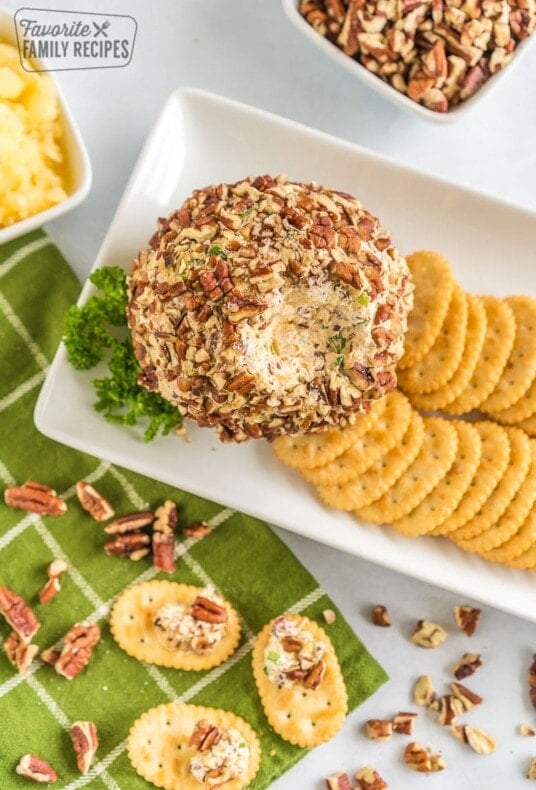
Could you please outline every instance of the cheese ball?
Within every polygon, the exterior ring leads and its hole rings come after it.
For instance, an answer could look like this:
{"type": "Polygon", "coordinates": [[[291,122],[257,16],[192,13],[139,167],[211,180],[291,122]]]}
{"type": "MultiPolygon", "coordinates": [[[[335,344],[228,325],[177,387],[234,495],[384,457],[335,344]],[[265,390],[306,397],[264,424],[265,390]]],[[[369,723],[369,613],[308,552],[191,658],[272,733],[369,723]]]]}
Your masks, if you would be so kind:
{"type": "Polygon", "coordinates": [[[215,426],[221,441],[231,441],[312,432],[355,422],[357,415],[396,386],[396,365],[402,354],[408,313],[412,306],[412,287],[408,267],[377,218],[368,213],[352,195],[316,185],[293,182],[267,175],[195,190],[168,218],[159,220],[159,228],[135,260],[129,280],[128,320],[136,356],[141,366],[140,384],[176,405],[182,414],[203,426],[215,426]]]}

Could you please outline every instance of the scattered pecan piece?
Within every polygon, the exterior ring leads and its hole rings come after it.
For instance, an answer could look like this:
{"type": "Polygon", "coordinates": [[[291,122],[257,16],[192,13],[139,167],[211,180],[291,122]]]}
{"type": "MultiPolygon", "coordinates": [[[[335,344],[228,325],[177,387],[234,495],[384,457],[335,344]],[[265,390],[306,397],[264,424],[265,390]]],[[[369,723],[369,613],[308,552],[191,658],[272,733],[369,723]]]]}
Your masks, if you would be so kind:
{"type": "Polygon", "coordinates": [[[464,704],[455,695],[447,694],[438,698],[429,706],[431,710],[437,711],[437,722],[444,726],[450,726],[456,721],[458,716],[464,712],[464,704]]]}
{"type": "Polygon", "coordinates": [[[5,586],[0,586],[0,614],[2,614],[10,626],[18,635],[24,643],[30,643],[40,626],[39,622],[33,611],[20,596],[5,586]]]}
{"type": "Polygon", "coordinates": [[[453,693],[458,700],[462,703],[465,712],[471,710],[478,705],[482,703],[483,700],[480,696],[473,692],[463,685],[459,683],[451,683],[450,685],[453,693]]]}
{"type": "Polygon", "coordinates": [[[388,790],[388,785],[378,772],[368,765],[358,771],[355,776],[359,790],[388,790]]]}
{"type": "Polygon", "coordinates": [[[326,790],[352,790],[350,780],[347,774],[343,772],[340,772],[325,779],[326,790]]]}
{"type": "MultiPolygon", "coordinates": [[[[536,709],[536,654],[534,654],[532,663],[529,669],[528,679],[529,689],[529,693],[532,704],[536,709]]],[[[0,603],[1,606],[1,600],[0,603]]]]}
{"type": "Polygon", "coordinates": [[[53,646],[42,651],[40,655],[41,659],[50,666],[54,666],[57,662],[59,658],[61,653],[61,648],[53,646]]]}
{"type": "Polygon", "coordinates": [[[137,561],[150,554],[150,546],[151,540],[150,536],[140,532],[133,532],[131,533],[119,533],[105,543],[104,548],[107,555],[112,556],[117,556],[137,561]]]}
{"type": "Polygon", "coordinates": [[[447,638],[448,634],[441,626],[426,620],[419,620],[411,639],[413,643],[423,648],[435,648],[442,644],[447,638]]]}
{"type": "Polygon", "coordinates": [[[453,673],[457,680],[461,680],[473,674],[476,670],[482,666],[482,662],[480,654],[464,654],[461,660],[456,663],[453,668],[453,673]]]}
{"type": "Polygon", "coordinates": [[[211,533],[212,529],[209,524],[203,521],[199,521],[187,527],[183,528],[183,536],[197,539],[205,537],[211,533]]]}
{"type": "Polygon", "coordinates": [[[406,746],[404,753],[404,760],[410,769],[420,772],[429,773],[441,771],[447,766],[441,756],[433,753],[423,745],[416,742],[412,742],[406,746]]]}
{"type": "Polygon", "coordinates": [[[174,555],[175,539],[175,531],[178,523],[177,510],[175,503],[170,500],[166,500],[163,505],[156,509],[155,514],[155,520],[153,524],[153,535],[152,539],[153,559],[153,566],[159,570],[168,573],[173,573],[175,569],[174,555]]]}
{"type": "Polygon", "coordinates": [[[303,687],[307,689],[314,690],[320,685],[325,672],[325,663],[320,659],[308,672],[303,680],[303,687]]]}
{"type": "Polygon", "coordinates": [[[54,560],[48,567],[47,572],[48,580],[39,593],[39,600],[41,604],[45,604],[51,601],[61,589],[59,578],[67,569],[67,565],[65,561],[61,559],[54,560]]]}
{"type": "Polygon", "coordinates": [[[456,738],[461,741],[468,744],[476,753],[484,755],[493,753],[496,748],[496,743],[493,737],[484,731],[472,725],[451,725],[451,731],[456,738]]]}
{"type": "Polygon", "coordinates": [[[392,722],[393,731],[399,734],[409,735],[413,733],[416,717],[417,719],[417,713],[411,712],[400,712],[394,715],[392,722]]]}
{"type": "Polygon", "coordinates": [[[536,730],[532,725],[526,724],[521,724],[519,727],[519,731],[522,736],[535,736],[536,734],[536,730]]]}
{"type": "Polygon", "coordinates": [[[6,639],[4,643],[4,647],[8,660],[18,669],[19,673],[22,677],[26,676],[30,665],[38,650],[37,646],[23,642],[17,633],[11,632],[6,639]]]}
{"type": "Polygon", "coordinates": [[[30,480],[25,482],[22,486],[17,486],[6,488],[4,492],[5,503],[11,507],[22,509],[26,511],[43,515],[59,516],[64,514],[67,509],[67,504],[63,499],[57,496],[57,492],[53,489],[43,484],[30,480]]]}
{"type": "Polygon", "coordinates": [[[433,687],[431,679],[429,675],[424,675],[419,677],[414,686],[413,693],[414,702],[419,705],[429,706],[436,700],[436,693],[433,687]]]}
{"type": "Polygon", "coordinates": [[[70,728],[70,734],[77,760],[77,765],[81,774],[86,774],[92,762],[98,746],[98,735],[96,725],[91,721],[75,721],[70,728]]]}
{"type": "Polygon", "coordinates": [[[197,596],[194,601],[192,606],[191,615],[195,619],[211,623],[225,623],[227,620],[227,613],[226,608],[203,596],[197,596]]]}
{"type": "Polygon", "coordinates": [[[54,783],[58,780],[56,772],[48,762],[38,756],[30,754],[25,754],[20,760],[15,770],[18,775],[39,783],[54,783]]]}
{"type": "Polygon", "coordinates": [[[54,667],[57,673],[70,680],[74,679],[88,664],[94,647],[100,641],[100,629],[96,623],[82,622],[76,624],[68,631],[63,640],[63,645],[58,658],[54,663],[54,667]]]}
{"type": "Polygon", "coordinates": [[[527,778],[532,780],[536,780],[536,758],[533,758],[530,763],[529,766],[527,773],[527,778]]]}
{"type": "Polygon", "coordinates": [[[387,608],[383,605],[376,605],[373,610],[372,617],[373,624],[380,627],[388,627],[392,625],[392,621],[387,608]]]}
{"type": "Polygon", "coordinates": [[[369,719],[365,724],[365,735],[372,740],[380,742],[387,741],[391,739],[393,731],[393,724],[391,721],[378,719],[369,719]]]}
{"type": "Polygon", "coordinates": [[[127,532],[132,532],[150,526],[154,520],[154,514],[150,511],[141,511],[122,516],[117,518],[104,527],[104,531],[108,534],[119,534],[127,532]]]}
{"type": "Polygon", "coordinates": [[[327,609],[322,612],[324,620],[328,625],[332,625],[336,620],[336,615],[334,611],[330,609],[327,609]]]}
{"type": "Polygon", "coordinates": [[[83,480],[76,483],[76,493],[82,508],[90,514],[94,520],[101,522],[113,517],[115,513],[114,509],[109,501],[96,490],[95,487],[86,481],[83,480]]]}
{"type": "Polygon", "coordinates": [[[472,636],[476,629],[481,615],[481,609],[480,609],[464,605],[466,606],[454,606],[454,616],[457,624],[462,631],[468,636],[472,636]]]}

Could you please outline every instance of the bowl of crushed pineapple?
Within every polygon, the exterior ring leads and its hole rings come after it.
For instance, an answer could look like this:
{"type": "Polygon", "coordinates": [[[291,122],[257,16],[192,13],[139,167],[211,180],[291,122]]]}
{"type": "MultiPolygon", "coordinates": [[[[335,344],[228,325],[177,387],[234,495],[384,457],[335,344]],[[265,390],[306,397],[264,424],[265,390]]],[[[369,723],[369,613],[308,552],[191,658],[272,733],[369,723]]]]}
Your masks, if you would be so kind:
{"type": "Polygon", "coordinates": [[[85,145],[63,95],[52,73],[45,71],[47,65],[35,60],[29,61],[19,56],[12,12],[0,10],[0,244],[26,233],[62,215],[80,203],[88,193],[91,185],[91,167],[85,145]]]}

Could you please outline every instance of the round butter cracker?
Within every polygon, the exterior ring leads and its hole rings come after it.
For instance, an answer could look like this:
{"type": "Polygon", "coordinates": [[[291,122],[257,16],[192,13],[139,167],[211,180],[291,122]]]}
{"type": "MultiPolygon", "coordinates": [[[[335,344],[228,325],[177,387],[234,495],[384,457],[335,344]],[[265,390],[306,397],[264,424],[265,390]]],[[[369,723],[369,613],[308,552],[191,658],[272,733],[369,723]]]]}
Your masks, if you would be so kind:
{"type": "Polygon", "coordinates": [[[489,296],[479,297],[486,311],[486,336],[472,376],[465,389],[458,395],[456,399],[443,408],[449,413],[459,415],[468,413],[479,408],[496,387],[503,372],[513,347],[516,329],[516,322],[512,308],[502,299],[489,296]]]}
{"type": "Polygon", "coordinates": [[[517,427],[523,429],[528,435],[532,437],[536,437],[536,415],[525,419],[519,423],[517,427]]]}
{"type": "Polygon", "coordinates": [[[313,469],[329,463],[343,453],[358,439],[371,429],[385,408],[385,397],[373,403],[369,412],[357,415],[355,424],[318,433],[313,433],[300,436],[282,436],[277,438],[272,442],[272,446],[277,456],[285,465],[298,469],[313,469]]]}
{"type": "Polygon", "coordinates": [[[414,295],[414,306],[408,317],[408,329],[405,339],[405,353],[399,364],[399,370],[408,368],[421,360],[433,346],[438,336],[447,314],[455,283],[450,266],[446,259],[438,253],[430,251],[418,251],[407,256],[406,260],[411,273],[415,288],[414,295]]]}
{"type": "Polygon", "coordinates": [[[330,485],[343,484],[354,479],[368,469],[380,457],[384,455],[398,443],[408,428],[413,408],[404,394],[396,390],[385,396],[386,406],[370,429],[355,441],[353,445],[341,455],[330,463],[313,469],[300,469],[302,476],[309,482],[315,485],[330,485]]]}
{"type": "Polygon", "coordinates": [[[480,461],[474,476],[467,490],[453,513],[429,534],[435,535],[446,535],[462,527],[479,512],[505,473],[510,457],[510,443],[507,432],[500,426],[489,421],[482,421],[474,424],[475,429],[479,432],[482,443],[480,461]]]}
{"type": "Polygon", "coordinates": [[[156,786],[165,790],[198,790],[203,786],[189,771],[190,760],[198,753],[197,748],[188,745],[196,723],[203,719],[220,728],[237,730],[250,748],[247,775],[225,783],[226,790],[242,790],[250,785],[259,770],[261,758],[261,749],[257,735],[250,725],[243,719],[228,711],[178,702],[160,705],[145,712],[131,727],[127,741],[127,752],[131,763],[139,775],[156,786]]]}
{"type": "Polygon", "coordinates": [[[315,641],[324,643],[326,650],[322,658],[325,665],[325,672],[317,689],[306,689],[299,683],[286,687],[279,688],[268,678],[264,671],[264,654],[272,630],[273,620],[266,624],[256,639],[252,654],[253,673],[263,708],[270,725],[284,739],[295,745],[305,748],[311,748],[329,740],[342,728],[347,712],[348,704],[346,688],[338,660],[331,642],[323,629],[314,622],[303,616],[290,614],[284,616],[302,625],[315,641]]]}
{"type": "Polygon", "coordinates": [[[413,410],[408,428],[400,443],[379,459],[368,469],[355,479],[342,485],[324,486],[317,486],[317,490],[321,499],[327,504],[338,509],[349,511],[354,511],[364,507],[382,496],[398,479],[410,465],[418,454],[424,438],[424,426],[423,419],[417,412],[413,410]]]}
{"type": "Polygon", "coordinates": [[[445,408],[457,398],[467,387],[475,370],[485,340],[487,320],[484,305],[478,297],[466,294],[468,305],[468,317],[463,354],[459,364],[452,377],[440,388],[430,393],[412,395],[413,406],[426,411],[436,411],[445,408]]]}
{"type": "Polygon", "coordinates": [[[422,359],[407,369],[400,371],[398,375],[399,386],[411,397],[416,394],[424,394],[433,392],[444,386],[455,373],[461,361],[465,345],[468,317],[468,300],[464,291],[456,283],[447,314],[434,345],[422,359]]]}
{"type": "Polygon", "coordinates": [[[485,402],[481,404],[481,410],[492,415],[496,412],[500,412],[510,408],[528,391],[536,375],[536,298],[525,296],[511,296],[504,300],[513,310],[516,322],[516,332],[513,347],[502,375],[497,385],[485,402]]]}
{"type": "Polygon", "coordinates": [[[477,514],[462,527],[448,534],[448,537],[465,548],[468,542],[482,535],[500,519],[518,492],[529,471],[531,460],[531,451],[530,440],[521,430],[513,428],[506,429],[510,443],[511,451],[509,463],[502,477],[496,487],[477,514]]]}
{"type": "Polygon", "coordinates": [[[170,649],[164,646],[160,638],[159,630],[154,624],[156,613],[163,606],[170,603],[180,603],[190,606],[198,595],[202,595],[205,591],[201,588],[169,581],[154,580],[134,585],[125,589],[117,599],[113,606],[110,617],[110,627],[112,635],[121,648],[129,655],[141,661],[166,667],[184,670],[199,671],[210,669],[222,663],[234,653],[238,645],[240,637],[240,623],[238,614],[228,602],[223,602],[228,613],[225,631],[221,640],[211,652],[203,653],[188,652],[180,649],[170,649]]]}
{"type": "Polygon", "coordinates": [[[424,418],[424,439],[420,450],[413,462],[383,496],[366,507],[359,509],[355,514],[360,518],[373,524],[391,524],[397,530],[397,520],[402,518],[419,505],[447,474],[454,462],[458,445],[458,435],[453,423],[439,417],[424,418]]]}
{"type": "Polygon", "coordinates": [[[423,500],[420,504],[405,516],[397,520],[393,525],[396,530],[408,536],[414,536],[430,533],[441,525],[455,510],[471,484],[481,459],[482,443],[479,431],[471,424],[461,421],[453,421],[453,425],[458,435],[458,446],[454,463],[443,479],[432,490],[423,500]]]}

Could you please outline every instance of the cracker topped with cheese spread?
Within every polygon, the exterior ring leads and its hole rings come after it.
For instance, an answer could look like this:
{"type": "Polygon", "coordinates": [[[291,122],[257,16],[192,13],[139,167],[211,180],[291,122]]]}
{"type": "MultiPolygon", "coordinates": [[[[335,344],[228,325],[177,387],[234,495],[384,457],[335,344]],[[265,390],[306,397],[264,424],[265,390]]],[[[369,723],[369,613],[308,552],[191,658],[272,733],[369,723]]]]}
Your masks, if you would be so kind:
{"type": "Polygon", "coordinates": [[[238,615],[232,606],[213,590],[167,581],[154,580],[129,587],[119,597],[112,608],[110,626],[113,637],[124,651],[141,661],[178,669],[199,671],[209,669],[222,663],[236,650],[240,636],[240,624],[238,615]]]}
{"type": "Polygon", "coordinates": [[[331,739],[341,728],[347,712],[347,691],[335,651],[327,634],[316,623],[301,615],[285,614],[269,622],[257,637],[252,656],[253,671],[261,702],[269,723],[280,736],[291,743],[303,747],[312,747],[331,739]]]}
{"type": "Polygon", "coordinates": [[[135,260],[129,282],[128,320],[137,357],[143,369],[139,383],[177,406],[182,413],[202,426],[215,426],[222,441],[233,441],[317,431],[354,422],[357,415],[396,386],[396,365],[402,355],[408,312],[412,305],[412,288],[408,267],[377,218],[368,213],[352,195],[314,184],[292,183],[283,177],[262,176],[196,190],[179,209],[161,221],[148,246],[135,260]]]}

